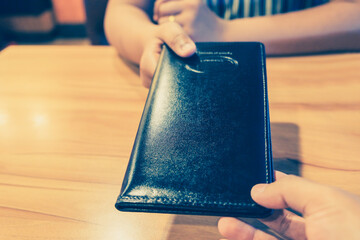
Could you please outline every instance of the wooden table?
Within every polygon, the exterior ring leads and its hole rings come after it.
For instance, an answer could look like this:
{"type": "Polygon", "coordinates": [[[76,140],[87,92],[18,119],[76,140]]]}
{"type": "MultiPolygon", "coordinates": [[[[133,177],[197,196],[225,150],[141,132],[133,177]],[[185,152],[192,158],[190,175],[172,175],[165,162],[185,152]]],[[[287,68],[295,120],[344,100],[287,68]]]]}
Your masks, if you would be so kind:
{"type": "MultiPolygon", "coordinates": [[[[160,214],[122,213],[115,210],[114,203],[119,191],[147,93],[140,83],[137,73],[116,56],[112,47],[69,46],[12,46],[0,53],[0,239],[58,240],[71,239],[119,239],[123,240],[142,239],[219,239],[216,226],[218,217],[179,216],[160,214]]],[[[337,54],[268,59],[267,64],[274,153],[277,168],[300,175],[312,180],[337,186],[360,195],[360,54],[337,54]]]]}

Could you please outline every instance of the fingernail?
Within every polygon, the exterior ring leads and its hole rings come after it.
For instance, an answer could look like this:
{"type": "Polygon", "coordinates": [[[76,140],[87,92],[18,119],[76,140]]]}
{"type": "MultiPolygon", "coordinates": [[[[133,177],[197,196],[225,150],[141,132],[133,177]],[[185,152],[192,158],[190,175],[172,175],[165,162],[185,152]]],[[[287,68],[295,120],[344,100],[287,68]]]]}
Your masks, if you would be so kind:
{"type": "Polygon", "coordinates": [[[256,185],[252,188],[251,193],[252,196],[257,195],[258,195],[264,192],[267,186],[266,184],[258,184],[256,185]]]}
{"type": "Polygon", "coordinates": [[[185,43],[181,45],[181,50],[183,51],[187,51],[191,49],[192,48],[192,44],[190,43],[185,43]]]}
{"type": "Polygon", "coordinates": [[[194,45],[191,43],[187,42],[185,43],[180,46],[181,50],[184,54],[187,54],[191,52],[194,52],[194,45]]]}

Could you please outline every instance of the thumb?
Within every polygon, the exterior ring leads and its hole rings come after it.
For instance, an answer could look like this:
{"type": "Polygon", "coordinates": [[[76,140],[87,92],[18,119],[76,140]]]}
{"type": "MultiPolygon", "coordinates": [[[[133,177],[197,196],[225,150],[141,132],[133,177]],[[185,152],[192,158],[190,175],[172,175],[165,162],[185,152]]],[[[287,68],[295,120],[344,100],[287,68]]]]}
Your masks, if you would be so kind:
{"type": "Polygon", "coordinates": [[[278,180],[270,184],[258,184],[253,187],[251,191],[251,196],[255,202],[267,208],[278,209],[290,208],[305,215],[311,214],[314,211],[328,204],[328,197],[337,194],[336,190],[304,179],[293,175],[285,175],[278,180]]]}
{"type": "Polygon", "coordinates": [[[175,22],[168,22],[159,26],[159,28],[158,37],[164,42],[179,56],[184,57],[188,57],[192,56],[195,52],[196,50],[196,46],[194,42],[192,40],[185,32],[180,25],[175,22]]]}

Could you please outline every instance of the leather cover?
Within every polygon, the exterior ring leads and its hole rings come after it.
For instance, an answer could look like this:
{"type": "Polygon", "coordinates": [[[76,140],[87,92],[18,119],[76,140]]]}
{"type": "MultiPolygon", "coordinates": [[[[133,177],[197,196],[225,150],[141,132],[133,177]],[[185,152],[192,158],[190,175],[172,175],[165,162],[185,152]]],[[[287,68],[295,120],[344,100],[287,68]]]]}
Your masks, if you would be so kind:
{"type": "Polygon", "coordinates": [[[177,56],[168,47],[164,46],[147,98],[121,191],[115,206],[120,211],[131,211],[228,216],[261,217],[268,216],[272,211],[256,204],[250,197],[250,190],[256,183],[269,183],[273,181],[273,173],[267,91],[264,47],[261,43],[249,42],[237,43],[197,43],[197,53],[193,56],[185,59],[177,56]]]}

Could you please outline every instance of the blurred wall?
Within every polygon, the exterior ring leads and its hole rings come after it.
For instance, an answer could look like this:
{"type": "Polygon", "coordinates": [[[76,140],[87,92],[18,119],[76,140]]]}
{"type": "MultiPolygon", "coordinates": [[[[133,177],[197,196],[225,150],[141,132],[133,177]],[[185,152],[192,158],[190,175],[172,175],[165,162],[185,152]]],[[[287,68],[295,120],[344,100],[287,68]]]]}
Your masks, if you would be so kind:
{"type": "Polygon", "coordinates": [[[57,27],[56,26],[57,36],[62,37],[71,37],[69,38],[78,37],[84,37],[87,35],[85,26],[86,20],[84,2],[83,0],[52,0],[53,10],[57,27]]]}
{"type": "Polygon", "coordinates": [[[62,24],[85,24],[86,19],[85,14],[84,4],[83,0],[52,0],[54,10],[57,23],[61,25],[62,24]]]}
{"type": "MultiPolygon", "coordinates": [[[[24,43],[32,42],[33,43],[50,41],[59,38],[84,38],[88,36],[86,29],[86,18],[84,0],[0,0],[0,49],[9,44],[24,43]]],[[[98,0],[89,0],[93,2],[98,0]]]]}

